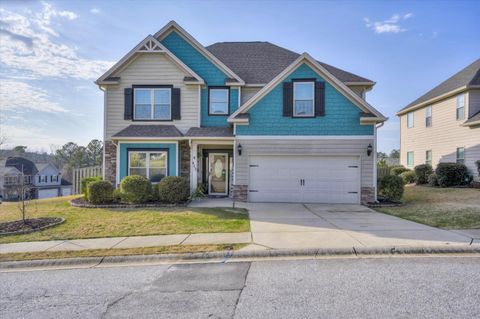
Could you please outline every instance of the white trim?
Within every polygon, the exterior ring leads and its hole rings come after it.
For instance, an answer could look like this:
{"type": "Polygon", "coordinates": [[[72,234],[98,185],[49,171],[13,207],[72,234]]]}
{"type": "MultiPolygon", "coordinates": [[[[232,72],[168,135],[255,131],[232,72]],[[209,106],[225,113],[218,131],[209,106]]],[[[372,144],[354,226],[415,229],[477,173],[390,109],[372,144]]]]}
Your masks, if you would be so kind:
{"type": "Polygon", "coordinates": [[[315,82],[313,81],[297,81],[293,82],[293,117],[301,117],[299,118],[306,117],[314,117],[315,115],[315,82]],[[312,110],[311,114],[304,115],[300,115],[296,114],[296,96],[295,98],[296,92],[296,86],[299,84],[310,84],[312,88],[312,100],[311,98],[312,104],[312,110]]]}
{"type": "Polygon", "coordinates": [[[118,186],[120,183],[120,145],[119,145],[120,143],[116,144],[114,144],[116,147],[116,185],[118,186]]]}
{"type": "Polygon", "coordinates": [[[102,90],[104,95],[103,104],[104,108],[103,113],[104,118],[103,121],[103,144],[102,165],[102,178],[104,181],[106,176],[105,173],[106,164],[105,155],[106,157],[105,143],[107,142],[106,138],[107,120],[107,90],[101,87],[100,86],[100,90],[102,90]]]}
{"type": "Polygon", "coordinates": [[[157,40],[151,35],[149,35],[143,40],[123,57],[106,72],[99,78],[94,82],[97,84],[118,84],[113,81],[103,81],[117,71],[133,57],[137,53],[144,53],[165,54],[179,67],[185,72],[191,76],[195,77],[199,81],[195,84],[205,84],[204,80],[195,72],[191,69],[179,59],[157,40]],[[157,47],[161,50],[151,51],[144,51],[143,48],[147,43],[153,43],[157,47]]]}
{"type": "Polygon", "coordinates": [[[200,86],[198,86],[198,127],[201,127],[201,93],[202,87],[200,86]]]}
{"type": "Polygon", "coordinates": [[[377,127],[375,124],[374,129],[373,149],[373,182],[372,180],[374,191],[374,202],[377,202],[377,127]]]}
{"type": "Polygon", "coordinates": [[[183,38],[195,48],[210,61],[215,64],[226,73],[231,77],[236,79],[238,81],[238,85],[244,85],[245,83],[242,79],[223,63],[211,53],[201,44],[193,37],[186,31],[181,27],[174,21],[170,21],[170,22],[152,36],[160,41],[170,34],[174,30],[183,38]]]}
{"type": "MultiPolygon", "coordinates": [[[[179,141],[175,142],[176,146],[176,176],[179,176],[179,167],[181,163],[181,159],[179,157],[179,142],[177,142],[179,141]]],[[[167,172],[167,177],[168,175],[168,170],[167,172]]]]}
{"type": "Polygon", "coordinates": [[[237,121],[234,116],[247,111],[282,81],[297,69],[300,65],[304,63],[311,67],[329,83],[342,93],[346,97],[363,111],[370,112],[377,116],[383,121],[387,120],[387,118],[361,98],[348,87],[329,72],[307,53],[304,53],[299,57],[272,80],[269,84],[265,86],[228,118],[229,123],[237,121]]]}
{"type": "Polygon", "coordinates": [[[311,140],[343,140],[341,139],[350,140],[371,140],[375,139],[375,135],[333,135],[329,136],[327,135],[323,136],[297,135],[298,136],[292,135],[280,135],[276,136],[268,135],[270,136],[254,135],[241,135],[236,137],[237,140],[267,140],[271,139],[276,140],[286,139],[291,140],[304,140],[302,139],[311,140]]]}
{"type": "Polygon", "coordinates": [[[198,156],[198,144],[196,142],[190,143],[190,189],[192,194],[196,189],[198,181],[198,167],[199,163],[198,156]]]}
{"type": "Polygon", "coordinates": [[[241,89],[243,88],[239,87],[238,88],[238,102],[237,109],[240,108],[241,102],[241,89]]]}
{"type": "Polygon", "coordinates": [[[373,86],[377,83],[375,82],[344,82],[345,85],[350,86],[373,86]]]}
{"type": "MultiPolygon", "coordinates": [[[[160,137],[112,137],[112,140],[115,140],[120,142],[121,141],[126,141],[130,142],[131,141],[140,142],[144,141],[146,143],[155,143],[158,141],[165,141],[164,138],[160,137]]],[[[186,139],[184,137],[180,137],[176,138],[169,137],[168,140],[173,143],[173,142],[177,142],[178,140],[182,140],[186,139]]]]}
{"type": "Polygon", "coordinates": [[[480,124],[480,120],[475,120],[477,121],[473,121],[468,123],[463,123],[462,126],[471,126],[478,125],[480,124]]]}

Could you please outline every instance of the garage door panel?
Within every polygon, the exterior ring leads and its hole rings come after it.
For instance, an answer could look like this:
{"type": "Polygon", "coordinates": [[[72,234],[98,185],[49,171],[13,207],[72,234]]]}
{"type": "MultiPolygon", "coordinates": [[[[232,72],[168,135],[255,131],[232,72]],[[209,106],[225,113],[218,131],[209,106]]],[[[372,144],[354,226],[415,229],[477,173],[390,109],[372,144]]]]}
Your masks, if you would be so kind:
{"type": "Polygon", "coordinates": [[[360,169],[358,157],[351,156],[250,156],[249,201],[282,202],[339,203],[359,203],[359,175],[360,169]],[[304,180],[303,186],[299,180],[304,180]]]}

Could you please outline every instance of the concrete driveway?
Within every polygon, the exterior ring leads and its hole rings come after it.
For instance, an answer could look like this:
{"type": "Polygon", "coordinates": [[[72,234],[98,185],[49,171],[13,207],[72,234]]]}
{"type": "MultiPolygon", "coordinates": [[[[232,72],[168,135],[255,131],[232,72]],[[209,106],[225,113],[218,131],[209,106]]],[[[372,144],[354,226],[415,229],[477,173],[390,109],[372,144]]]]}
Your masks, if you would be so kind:
{"type": "Polygon", "coordinates": [[[340,248],[363,247],[391,247],[404,245],[413,246],[470,245],[472,238],[465,235],[435,228],[376,212],[366,207],[359,205],[296,204],[274,203],[237,203],[237,205],[249,209],[251,223],[252,241],[257,245],[267,248],[279,249],[284,248],[340,248]]]}

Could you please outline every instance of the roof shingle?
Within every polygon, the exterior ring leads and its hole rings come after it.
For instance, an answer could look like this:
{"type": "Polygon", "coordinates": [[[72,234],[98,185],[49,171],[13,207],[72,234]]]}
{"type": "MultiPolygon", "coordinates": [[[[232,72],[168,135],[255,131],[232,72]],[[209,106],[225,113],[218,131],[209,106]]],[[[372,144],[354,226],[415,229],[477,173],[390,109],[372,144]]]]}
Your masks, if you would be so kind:
{"type": "Polygon", "coordinates": [[[187,137],[234,137],[233,133],[233,129],[230,127],[191,127],[185,135],[187,137]]]}
{"type": "MultiPolygon", "coordinates": [[[[252,84],[265,84],[270,82],[274,77],[280,73],[296,59],[300,56],[300,54],[278,46],[268,42],[219,42],[206,47],[209,51],[239,76],[247,83],[252,84]]],[[[369,82],[373,84],[373,81],[334,67],[324,63],[318,62],[342,82],[369,82]]]]}
{"type": "Polygon", "coordinates": [[[115,134],[111,137],[156,137],[160,138],[171,137],[169,138],[176,137],[181,137],[184,135],[173,125],[129,125],[129,126],[115,134]]]}

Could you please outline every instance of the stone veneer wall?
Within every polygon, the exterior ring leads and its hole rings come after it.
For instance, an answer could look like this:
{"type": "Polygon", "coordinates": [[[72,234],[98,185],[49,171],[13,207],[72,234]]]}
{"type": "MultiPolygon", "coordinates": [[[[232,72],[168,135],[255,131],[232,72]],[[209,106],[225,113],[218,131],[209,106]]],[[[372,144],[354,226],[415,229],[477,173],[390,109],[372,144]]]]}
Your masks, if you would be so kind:
{"type": "Polygon", "coordinates": [[[112,182],[115,186],[116,182],[116,162],[117,146],[111,141],[104,141],[104,146],[105,158],[104,156],[105,163],[105,167],[104,165],[105,170],[104,175],[106,180],[112,182]]]}
{"type": "Polygon", "coordinates": [[[361,187],[361,203],[364,204],[375,201],[375,188],[373,187],[361,187]]]}
{"type": "Polygon", "coordinates": [[[248,185],[233,185],[232,187],[233,195],[233,199],[237,201],[239,201],[246,202],[248,198],[248,185]]]}
{"type": "Polygon", "coordinates": [[[189,182],[190,176],[190,148],[188,142],[189,141],[180,141],[179,144],[179,149],[180,165],[179,170],[180,176],[185,177],[189,182]]]}

